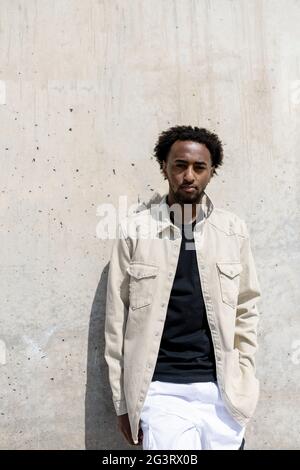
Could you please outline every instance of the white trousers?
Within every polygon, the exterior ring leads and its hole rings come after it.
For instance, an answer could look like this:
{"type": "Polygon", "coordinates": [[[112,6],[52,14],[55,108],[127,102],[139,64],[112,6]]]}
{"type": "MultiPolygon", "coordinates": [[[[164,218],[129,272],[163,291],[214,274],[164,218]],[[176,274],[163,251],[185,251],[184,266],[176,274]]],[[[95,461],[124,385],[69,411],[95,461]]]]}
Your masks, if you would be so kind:
{"type": "Polygon", "coordinates": [[[153,381],[150,385],[141,413],[140,423],[143,433],[143,450],[209,450],[219,450],[224,449],[237,450],[241,445],[245,430],[228,412],[223,402],[216,382],[200,382],[184,384],[157,381],[153,381]]]}

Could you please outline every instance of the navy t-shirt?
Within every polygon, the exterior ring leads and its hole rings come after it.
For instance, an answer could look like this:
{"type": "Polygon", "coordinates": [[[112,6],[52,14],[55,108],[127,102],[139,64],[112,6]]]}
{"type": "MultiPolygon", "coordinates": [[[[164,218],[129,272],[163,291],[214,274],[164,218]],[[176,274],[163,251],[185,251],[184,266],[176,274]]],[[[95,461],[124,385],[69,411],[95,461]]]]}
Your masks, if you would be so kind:
{"type": "Polygon", "coordinates": [[[212,340],[206,314],[199,275],[193,234],[196,219],[192,224],[181,226],[182,238],[180,253],[176,273],[171,292],[157,361],[152,380],[156,380],[177,383],[186,383],[216,381],[216,373],[215,360],[212,340]]]}

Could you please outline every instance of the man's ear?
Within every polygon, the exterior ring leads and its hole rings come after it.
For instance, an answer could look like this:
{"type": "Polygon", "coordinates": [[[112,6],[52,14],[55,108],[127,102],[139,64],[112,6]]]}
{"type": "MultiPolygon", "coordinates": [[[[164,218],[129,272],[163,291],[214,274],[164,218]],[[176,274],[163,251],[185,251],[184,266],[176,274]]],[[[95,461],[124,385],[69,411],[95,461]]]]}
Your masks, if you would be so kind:
{"type": "Polygon", "coordinates": [[[211,179],[214,175],[215,166],[212,166],[210,172],[210,177],[211,179]]]}

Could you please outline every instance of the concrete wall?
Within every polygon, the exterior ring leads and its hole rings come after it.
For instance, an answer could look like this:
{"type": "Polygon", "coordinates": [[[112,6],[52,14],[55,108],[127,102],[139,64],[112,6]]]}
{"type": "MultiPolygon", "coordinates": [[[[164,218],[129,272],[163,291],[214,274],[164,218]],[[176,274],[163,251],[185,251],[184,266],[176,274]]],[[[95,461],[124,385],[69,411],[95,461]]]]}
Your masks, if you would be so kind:
{"type": "Polygon", "coordinates": [[[107,201],[117,205],[119,195],[128,195],[129,203],[144,201],[168,189],[151,154],[158,133],[174,124],[200,125],[216,131],[225,143],[225,163],[207,189],[217,206],[234,211],[248,221],[262,292],[258,375],[261,380],[261,398],[256,414],[247,431],[247,449],[300,448],[299,385],[300,378],[299,277],[300,254],[299,239],[299,189],[300,43],[299,38],[300,0],[0,0],[0,63],[1,241],[0,420],[0,448],[23,449],[128,448],[117,432],[103,352],[103,330],[107,273],[111,242],[101,240],[96,236],[97,207],[107,201]]]}

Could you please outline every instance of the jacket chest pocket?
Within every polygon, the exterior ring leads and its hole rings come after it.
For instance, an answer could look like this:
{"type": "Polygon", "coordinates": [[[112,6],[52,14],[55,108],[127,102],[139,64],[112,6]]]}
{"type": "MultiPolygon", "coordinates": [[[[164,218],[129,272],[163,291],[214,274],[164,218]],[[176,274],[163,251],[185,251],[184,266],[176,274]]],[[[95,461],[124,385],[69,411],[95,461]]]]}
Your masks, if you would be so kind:
{"type": "Polygon", "coordinates": [[[237,304],[237,300],[239,292],[240,274],[243,269],[241,263],[237,262],[217,262],[218,274],[220,285],[221,294],[223,302],[232,307],[232,308],[236,308],[237,304]]]}
{"type": "Polygon", "coordinates": [[[158,273],[158,266],[143,264],[144,263],[133,262],[128,266],[127,271],[130,275],[129,288],[129,297],[130,305],[132,309],[137,309],[151,304],[153,298],[154,284],[155,279],[158,273]]]}

